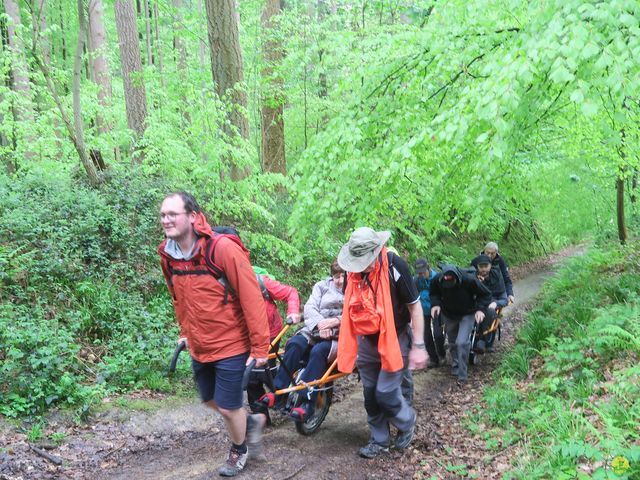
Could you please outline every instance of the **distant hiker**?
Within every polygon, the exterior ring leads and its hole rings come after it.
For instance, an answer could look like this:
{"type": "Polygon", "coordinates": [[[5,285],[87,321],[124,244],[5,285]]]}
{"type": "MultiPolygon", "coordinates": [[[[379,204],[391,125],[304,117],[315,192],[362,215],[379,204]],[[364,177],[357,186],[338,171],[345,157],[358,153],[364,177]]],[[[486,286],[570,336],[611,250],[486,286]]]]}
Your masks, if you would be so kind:
{"type": "Polygon", "coordinates": [[[513,283],[509,273],[509,269],[507,264],[503,257],[498,252],[498,246],[496,242],[487,242],[482,253],[488,256],[491,260],[493,266],[498,267],[503,277],[504,282],[509,302],[513,303],[515,300],[513,288],[513,283]]]}
{"type": "Polygon", "coordinates": [[[493,267],[488,256],[481,254],[474,258],[471,263],[477,270],[476,277],[491,291],[491,302],[485,311],[485,317],[480,326],[479,335],[475,346],[475,350],[481,353],[492,348],[487,338],[483,333],[490,329],[493,322],[497,316],[497,309],[507,306],[508,299],[502,275],[498,267],[493,267]]]}
{"type": "MultiPolygon", "coordinates": [[[[275,301],[287,302],[287,321],[292,324],[297,324],[300,320],[300,302],[298,292],[296,288],[273,279],[264,270],[253,267],[256,271],[256,275],[265,303],[269,323],[270,337],[272,343],[282,329],[283,325],[282,319],[275,301]],[[261,271],[266,273],[258,273],[261,271]]],[[[250,382],[247,388],[247,394],[248,400],[252,413],[257,414],[262,414],[265,416],[253,417],[263,425],[270,424],[269,410],[264,408],[257,402],[265,392],[262,382],[256,375],[250,382]]],[[[276,360],[274,359],[269,361],[269,367],[274,369],[276,360]]],[[[272,350],[277,352],[279,347],[279,342],[274,344],[272,350]]]]}
{"type": "Polygon", "coordinates": [[[424,339],[429,358],[429,362],[426,368],[434,368],[439,366],[445,362],[445,335],[440,321],[440,317],[432,318],[431,313],[430,286],[437,273],[434,269],[432,269],[426,259],[422,258],[415,261],[415,269],[416,275],[412,278],[420,296],[420,300],[423,312],[425,325],[424,330],[424,339]]]}
{"type": "MultiPolygon", "coordinates": [[[[301,360],[308,357],[304,371],[300,379],[303,382],[310,382],[321,377],[335,358],[337,351],[337,340],[341,319],[343,303],[344,270],[334,261],[330,268],[331,276],[316,283],[313,288],[312,293],[304,307],[304,318],[305,326],[297,334],[290,338],[286,345],[282,363],[274,380],[274,387],[278,390],[286,388],[291,382],[290,374],[297,370],[301,360]]],[[[308,398],[299,407],[293,408],[289,414],[295,421],[304,421],[313,415],[317,392],[310,392],[305,389],[300,391],[301,396],[308,398]]],[[[273,392],[268,392],[261,399],[264,404],[270,407],[276,406],[278,400],[273,392]]]]}
{"type": "Polygon", "coordinates": [[[364,401],[370,432],[369,443],[358,451],[361,457],[373,458],[384,452],[388,452],[390,444],[390,424],[399,429],[393,445],[398,449],[405,449],[412,442],[417,418],[415,410],[408,405],[401,392],[401,385],[404,366],[408,364],[410,368],[424,368],[427,356],[423,339],[424,320],[418,293],[416,289],[407,263],[400,257],[386,250],[385,244],[391,235],[388,231],[377,232],[366,226],[355,230],[340,251],[337,261],[343,269],[348,272],[338,349],[338,369],[343,372],[351,372],[356,363],[363,385],[364,401]],[[409,324],[416,340],[410,348],[409,324]]]}
{"type": "Polygon", "coordinates": [[[202,401],[222,415],[232,444],[227,460],[217,471],[221,476],[234,476],[244,468],[248,455],[246,436],[248,419],[243,404],[242,379],[245,368],[254,358],[257,366],[266,365],[269,346],[269,331],[264,301],[255,275],[249,261],[248,253],[237,236],[214,233],[193,196],[185,192],[176,192],[165,197],[160,208],[160,222],[166,236],[158,249],[161,259],[162,268],[172,299],[180,329],[180,340],[185,341],[191,355],[194,375],[202,401]]]}
{"type": "Polygon", "coordinates": [[[435,319],[440,314],[445,325],[452,362],[452,375],[457,376],[459,381],[467,381],[467,374],[468,360],[471,346],[470,341],[470,336],[473,329],[474,321],[479,324],[484,320],[484,311],[491,302],[491,293],[476,277],[466,272],[462,272],[458,267],[451,265],[444,265],[441,272],[433,280],[430,287],[431,313],[435,319]]]}

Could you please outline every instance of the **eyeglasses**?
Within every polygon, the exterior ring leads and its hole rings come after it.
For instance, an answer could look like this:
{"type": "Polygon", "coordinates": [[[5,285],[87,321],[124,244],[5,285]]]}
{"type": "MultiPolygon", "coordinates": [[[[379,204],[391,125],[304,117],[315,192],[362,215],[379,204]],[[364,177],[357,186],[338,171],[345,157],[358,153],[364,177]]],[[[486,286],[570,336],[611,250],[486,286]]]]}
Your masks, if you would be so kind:
{"type": "Polygon", "coordinates": [[[185,212],[180,212],[174,213],[176,212],[164,213],[160,213],[159,216],[159,220],[162,221],[166,220],[171,222],[175,220],[177,216],[188,213],[190,212],[183,211],[185,212]]]}

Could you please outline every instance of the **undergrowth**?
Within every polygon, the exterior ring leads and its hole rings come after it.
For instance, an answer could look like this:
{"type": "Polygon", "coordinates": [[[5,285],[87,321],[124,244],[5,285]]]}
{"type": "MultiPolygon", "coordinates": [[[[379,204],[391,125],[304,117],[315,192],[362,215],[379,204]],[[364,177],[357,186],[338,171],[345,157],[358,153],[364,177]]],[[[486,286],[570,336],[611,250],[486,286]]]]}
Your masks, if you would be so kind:
{"type": "Polygon", "coordinates": [[[623,248],[613,248],[592,252],[571,262],[544,289],[540,305],[529,314],[526,324],[519,331],[515,347],[505,357],[496,373],[496,384],[486,389],[484,398],[486,418],[511,445],[513,469],[503,478],[516,479],[548,478],[559,479],[640,479],[640,365],[640,261],[639,242],[623,248]]]}

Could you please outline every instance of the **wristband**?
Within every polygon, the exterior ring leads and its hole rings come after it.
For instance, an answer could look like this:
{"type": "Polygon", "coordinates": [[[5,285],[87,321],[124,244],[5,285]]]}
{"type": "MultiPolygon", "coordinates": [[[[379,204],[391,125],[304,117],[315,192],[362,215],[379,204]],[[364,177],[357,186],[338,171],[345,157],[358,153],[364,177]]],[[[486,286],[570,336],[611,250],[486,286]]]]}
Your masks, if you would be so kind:
{"type": "Polygon", "coordinates": [[[424,343],[414,343],[413,346],[417,348],[422,350],[426,350],[426,348],[424,343]]]}

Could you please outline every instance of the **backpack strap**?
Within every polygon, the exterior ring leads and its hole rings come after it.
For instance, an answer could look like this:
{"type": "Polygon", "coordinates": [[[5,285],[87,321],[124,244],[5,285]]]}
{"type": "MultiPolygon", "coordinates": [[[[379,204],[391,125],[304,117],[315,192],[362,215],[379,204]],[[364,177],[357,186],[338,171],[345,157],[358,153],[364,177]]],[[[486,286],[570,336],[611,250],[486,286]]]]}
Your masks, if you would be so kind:
{"type": "Polygon", "coordinates": [[[261,292],[264,299],[270,301],[271,301],[271,296],[264,282],[262,275],[256,273],[256,278],[260,287],[261,292]]]}
{"type": "Polygon", "coordinates": [[[223,237],[228,238],[239,244],[244,248],[244,246],[237,235],[229,234],[219,234],[214,232],[213,236],[207,241],[205,248],[205,253],[204,257],[206,266],[209,271],[218,281],[224,288],[224,296],[223,303],[224,305],[228,304],[228,294],[237,295],[230,285],[222,267],[215,262],[215,249],[218,242],[223,237]]]}

